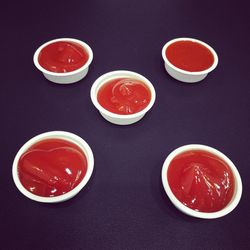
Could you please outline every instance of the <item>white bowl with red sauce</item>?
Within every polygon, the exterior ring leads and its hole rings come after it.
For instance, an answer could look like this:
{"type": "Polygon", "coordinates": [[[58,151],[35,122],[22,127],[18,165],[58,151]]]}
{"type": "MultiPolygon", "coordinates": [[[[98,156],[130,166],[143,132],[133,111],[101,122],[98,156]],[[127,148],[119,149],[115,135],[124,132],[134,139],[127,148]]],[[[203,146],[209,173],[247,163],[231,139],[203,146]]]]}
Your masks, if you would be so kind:
{"type": "Polygon", "coordinates": [[[225,155],[219,151],[211,147],[198,144],[191,144],[189,145],[181,146],[170,153],[164,162],[161,173],[163,186],[167,195],[176,208],[187,215],[199,218],[208,219],[218,218],[226,215],[236,208],[241,198],[242,192],[242,183],[240,175],[237,169],[231,160],[225,155]]]}
{"type": "Polygon", "coordinates": [[[132,124],[139,121],[152,107],[155,101],[156,96],[154,88],[152,84],[148,79],[141,75],[137,73],[130,71],[122,70],[118,70],[107,73],[99,77],[93,84],[91,90],[91,99],[94,105],[99,111],[102,116],[108,121],[114,124],[119,125],[127,125],[132,124]]]}
{"type": "Polygon", "coordinates": [[[87,184],[92,174],[94,166],[94,159],[92,151],[88,144],[80,137],[72,133],[63,131],[51,131],[36,136],[26,142],[19,150],[14,159],[12,170],[12,174],[15,185],[21,193],[30,199],[38,202],[49,203],[56,203],[65,201],[73,197],[80,192],[83,187],[87,184]]]}
{"type": "Polygon", "coordinates": [[[68,84],[77,82],[84,78],[88,74],[89,67],[93,59],[93,54],[92,50],[89,45],[82,41],[77,39],[69,38],[59,38],[47,42],[42,45],[38,48],[34,54],[33,59],[34,63],[38,70],[42,72],[46,79],[52,82],[62,84],[68,84]]]}
{"type": "Polygon", "coordinates": [[[191,38],[177,38],[167,42],[162,49],[162,55],[164,62],[165,68],[169,75],[175,79],[184,82],[189,83],[193,83],[198,82],[204,79],[207,75],[209,73],[215,69],[218,63],[218,58],[217,54],[213,48],[204,42],[197,39],[191,38]]]}

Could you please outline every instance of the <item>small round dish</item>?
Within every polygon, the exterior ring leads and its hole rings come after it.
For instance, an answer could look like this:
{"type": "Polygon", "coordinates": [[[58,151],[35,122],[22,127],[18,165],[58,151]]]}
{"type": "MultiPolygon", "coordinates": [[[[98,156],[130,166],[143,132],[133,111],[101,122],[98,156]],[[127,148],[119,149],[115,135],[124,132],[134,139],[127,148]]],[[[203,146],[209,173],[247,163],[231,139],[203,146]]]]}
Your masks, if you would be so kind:
{"type": "Polygon", "coordinates": [[[19,191],[28,198],[35,201],[39,202],[48,203],[56,203],[65,201],[72,198],[86,185],[90,178],[92,174],[94,166],[94,159],[92,151],[88,144],[80,137],[72,133],[63,131],[53,131],[40,134],[27,141],[19,150],[14,159],[12,169],[12,176],[15,184],[19,191]],[[34,194],[26,189],[22,184],[19,178],[18,164],[21,156],[30,148],[35,144],[42,141],[49,139],[62,139],[69,142],[74,144],[79,147],[86,156],[87,164],[87,169],[85,174],[83,178],[80,183],[68,192],[61,195],[51,197],[47,197],[41,196],[34,194]]]}
{"type": "Polygon", "coordinates": [[[155,101],[156,97],[155,89],[154,88],[152,84],[148,79],[141,75],[131,71],[119,70],[117,71],[113,71],[105,74],[99,77],[93,84],[91,88],[91,92],[90,93],[91,99],[94,105],[99,111],[102,116],[108,121],[114,124],[119,125],[129,125],[134,123],[138,121],[143,118],[143,117],[152,107],[155,101]],[[98,92],[103,85],[112,80],[119,78],[129,78],[138,80],[144,83],[148,88],[151,96],[150,101],[146,107],[142,110],[136,113],[123,115],[124,114],[119,114],[111,112],[106,109],[102,106],[99,103],[97,98],[98,92]]]}
{"type": "Polygon", "coordinates": [[[165,191],[167,195],[175,207],[184,213],[190,216],[199,218],[208,219],[212,219],[221,217],[226,215],[235,209],[239,202],[242,194],[242,183],[240,175],[237,169],[233,163],[229,158],[219,151],[211,147],[203,145],[197,144],[192,144],[188,145],[182,146],[176,149],[169,154],[164,162],[161,175],[162,179],[162,183],[165,191]],[[190,208],[182,203],[175,195],[171,189],[167,176],[169,167],[174,158],[179,155],[185,152],[192,151],[196,150],[200,150],[205,151],[217,157],[228,165],[233,175],[234,181],[234,189],[232,197],[228,204],[220,210],[215,212],[201,212],[190,208]]]}
{"type": "Polygon", "coordinates": [[[46,79],[47,79],[52,82],[60,84],[69,84],[77,82],[84,78],[87,74],[89,69],[89,67],[93,59],[93,54],[92,50],[89,45],[82,41],[77,39],[69,38],[58,38],[60,39],[55,39],[47,42],[42,45],[38,48],[34,54],[33,59],[33,61],[38,70],[42,72],[46,79]],[[69,42],[74,43],[81,46],[87,53],[88,55],[88,59],[83,66],[75,70],[68,72],[59,73],[50,71],[42,67],[39,62],[39,56],[42,50],[43,49],[47,46],[51,44],[58,42],[69,42]]]}
{"type": "MultiPolygon", "coordinates": [[[[167,42],[163,47],[162,50],[162,57],[164,61],[165,68],[169,75],[173,77],[173,78],[182,82],[191,83],[199,82],[205,78],[209,72],[213,71],[216,67],[218,63],[218,57],[215,51],[212,47],[200,40],[192,38],[177,38],[167,42]],[[200,71],[189,71],[185,69],[185,70],[176,66],[172,63],[171,63],[166,54],[166,52],[170,45],[172,45],[178,42],[190,42],[194,44],[197,44],[198,46],[206,48],[211,53],[213,57],[213,61],[211,65],[207,68],[200,71]]],[[[194,52],[192,49],[192,53],[194,52]]],[[[183,54],[181,55],[179,56],[183,56],[183,54]]],[[[187,61],[184,62],[187,63],[187,61]]]]}

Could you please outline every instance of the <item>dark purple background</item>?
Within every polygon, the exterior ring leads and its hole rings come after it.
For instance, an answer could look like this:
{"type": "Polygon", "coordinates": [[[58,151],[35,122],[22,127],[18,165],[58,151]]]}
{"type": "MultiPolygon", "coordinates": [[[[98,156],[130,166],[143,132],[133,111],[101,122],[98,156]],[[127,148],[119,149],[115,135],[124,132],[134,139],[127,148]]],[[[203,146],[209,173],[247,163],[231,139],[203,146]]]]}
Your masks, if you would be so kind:
{"type": "Polygon", "coordinates": [[[49,1],[5,1],[1,6],[1,91],[0,106],[2,110],[1,126],[0,189],[1,205],[0,216],[0,249],[129,249],[133,250],[190,249],[249,249],[250,199],[250,151],[250,76],[249,72],[250,12],[246,1],[150,0],[95,0],[49,1]],[[223,218],[212,220],[202,220],[189,217],[181,213],[173,206],[164,192],[160,177],[162,165],[167,155],[175,148],[188,143],[198,143],[215,147],[227,155],[236,165],[241,175],[243,183],[243,194],[240,204],[232,213],[223,218]],[[76,197],[67,202],[53,205],[37,203],[26,198],[15,187],[11,173],[13,159],[19,148],[30,138],[40,133],[54,130],[63,130],[75,133],[86,140],[92,148],[95,158],[95,169],[90,182],[76,197]],[[156,102],[151,112],[147,114],[143,120],[131,126],[116,126],[105,121],[91,103],[89,93],[92,84],[101,74],[118,69],[132,70],[144,75],[154,84],[157,95],[156,102]],[[78,38],[88,43],[93,49],[94,59],[87,77],[80,82],[72,85],[63,86],[48,82],[34,66],[32,60],[33,54],[38,46],[49,40],[62,37],[78,38]],[[217,51],[219,58],[219,65],[206,79],[197,84],[185,84],[172,79],[165,71],[161,54],[162,47],[170,39],[186,36],[196,38],[208,43],[217,51]]]}

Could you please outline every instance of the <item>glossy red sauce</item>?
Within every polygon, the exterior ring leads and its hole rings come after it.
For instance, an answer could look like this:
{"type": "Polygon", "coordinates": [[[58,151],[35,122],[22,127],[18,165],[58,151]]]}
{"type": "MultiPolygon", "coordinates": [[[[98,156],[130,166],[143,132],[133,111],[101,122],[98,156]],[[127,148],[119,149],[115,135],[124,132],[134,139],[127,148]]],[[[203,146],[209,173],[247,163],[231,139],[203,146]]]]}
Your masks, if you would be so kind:
{"type": "Polygon", "coordinates": [[[166,50],[166,56],[169,61],[175,66],[180,69],[192,72],[196,72],[205,70],[212,66],[214,62],[214,57],[210,50],[208,48],[201,44],[197,42],[189,41],[185,40],[187,41],[177,41],[169,45],[166,50]]]}
{"type": "Polygon", "coordinates": [[[222,160],[213,154],[205,151],[198,150],[196,151],[188,151],[180,154],[173,159],[170,164],[168,169],[167,176],[170,187],[176,198],[189,208],[202,212],[215,212],[224,208],[230,201],[233,195],[235,186],[233,174],[229,166],[222,160]]]}
{"type": "Polygon", "coordinates": [[[149,103],[151,98],[151,94],[149,88],[143,82],[136,79],[126,78],[118,78],[109,81],[100,88],[98,92],[97,98],[100,105],[109,111],[118,114],[127,115],[136,113],[144,109],[149,103]]]}
{"type": "Polygon", "coordinates": [[[59,139],[46,139],[35,144],[26,151],[20,158],[18,164],[18,173],[20,181],[25,188],[30,192],[38,196],[49,197],[58,196],[67,193],[79,184],[86,174],[87,168],[87,160],[83,151],[75,144],[65,140],[59,139]]]}
{"type": "Polygon", "coordinates": [[[50,44],[43,48],[39,54],[38,59],[40,65],[45,69],[52,72],[61,73],[71,72],[80,68],[86,63],[89,57],[87,52],[83,47],[78,44],[73,42],[59,41],[50,44]]]}

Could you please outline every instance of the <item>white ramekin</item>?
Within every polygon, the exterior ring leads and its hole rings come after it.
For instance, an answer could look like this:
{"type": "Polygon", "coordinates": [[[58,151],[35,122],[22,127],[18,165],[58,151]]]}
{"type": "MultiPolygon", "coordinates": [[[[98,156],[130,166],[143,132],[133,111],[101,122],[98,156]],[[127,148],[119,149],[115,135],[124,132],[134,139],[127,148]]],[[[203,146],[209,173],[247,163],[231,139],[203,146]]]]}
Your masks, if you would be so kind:
{"type": "Polygon", "coordinates": [[[80,137],[72,133],[63,131],[52,131],[50,132],[46,132],[38,135],[27,141],[19,150],[14,159],[12,170],[12,174],[14,182],[19,191],[24,195],[29,198],[35,201],[46,203],[56,203],[65,201],[73,197],[86,185],[90,178],[92,174],[94,166],[94,157],[91,149],[87,143],[80,137]],[[85,155],[87,160],[87,171],[84,177],[80,183],[76,187],[70,191],[62,195],[53,197],[44,197],[36,195],[30,192],[24,188],[19,179],[18,170],[18,163],[20,158],[31,146],[40,141],[47,139],[54,139],[52,138],[62,139],[66,140],[75,144],[81,148],[85,155]]]}
{"type": "Polygon", "coordinates": [[[93,59],[93,54],[92,50],[89,45],[82,41],[77,39],[69,38],[59,38],[57,39],[51,40],[45,43],[38,48],[34,54],[33,59],[33,61],[38,70],[42,72],[46,79],[47,79],[52,82],[62,84],[67,84],[74,83],[81,80],[82,79],[87,75],[89,68],[90,65],[93,59]],[[76,70],[70,72],[62,73],[58,73],[49,71],[43,68],[40,64],[38,58],[40,53],[43,48],[52,43],[58,42],[60,41],[72,42],[76,43],[81,46],[85,49],[89,56],[87,61],[83,66],[76,70]]]}
{"type": "Polygon", "coordinates": [[[242,193],[242,183],[240,175],[237,169],[231,160],[225,155],[219,151],[211,147],[203,145],[197,144],[191,144],[189,145],[181,146],[170,153],[167,157],[163,165],[162,170],[162,182],[166,193],[171,201],[177,209],[186,214],[194,217],[206,219],[212,219],[221,217],[226,215],[232,211],[238,204],[240,200],[242,193]],[[233,196],[231,200],[226,207],[219,211],[215,212],[199,212],[188,207],[181,203],[176,197],[173,193],[170,187],[168,182],[167,175],[168,168],[172,160],[178,155],[182,153],[191,150],[203,150],[215,155],[221,159],[226,163],[227,163],[231,170],[233,174],[235,183],[235,188],[233,196]]]}
{"type": "Polygon", "coordinates": [[[119,70],[117,71],[113,71],[105,74],[101,76],[94,82],[92,86],[90,96],[91,94],[91,99],[94,105],[99,111],[102,116],[108,121],[114,124],[121,125],[127,125],[132,124],[140,120],[152,107],[155,101],[156,96],[155,91],[155,90],[152,84],[148,79],[141,75],[131,71],[119,70]],[[151,93],[151,99],[148,105],[142,110],[136,113],[127,115],[116,114],[109,111],[102,107],[99,103],[97,99],[97,95],[100,88],[102,86],[107,82],[111,80],[118,78],[130,78],[137,79],[143,82],[149,89],[151,93]]]}
{"type": "Polygon", "coordinates": [[[167,42],[163,47],[162,50],[162,57],[164,61],[165,68],[169,75],[173,77],[175,79],[184,82],[189,83],[193,83],[198,82],[202,80],[206,77],[208,73],[215,69],[218,63],[218,57],[215,51],[212,47],[205,43],[197,39],[191,38],[177,38],[167,42]],[[192,72],[181,69],[173,65],[168,59],[166,55],[166,51],[168,47],[169,46],[178,41],[187,41],[196,42],[204,46],[209,49],[209,50],[212,54],[214,58],[214,61],[212,65],[207,69],[202,71],[192,72]]]}

